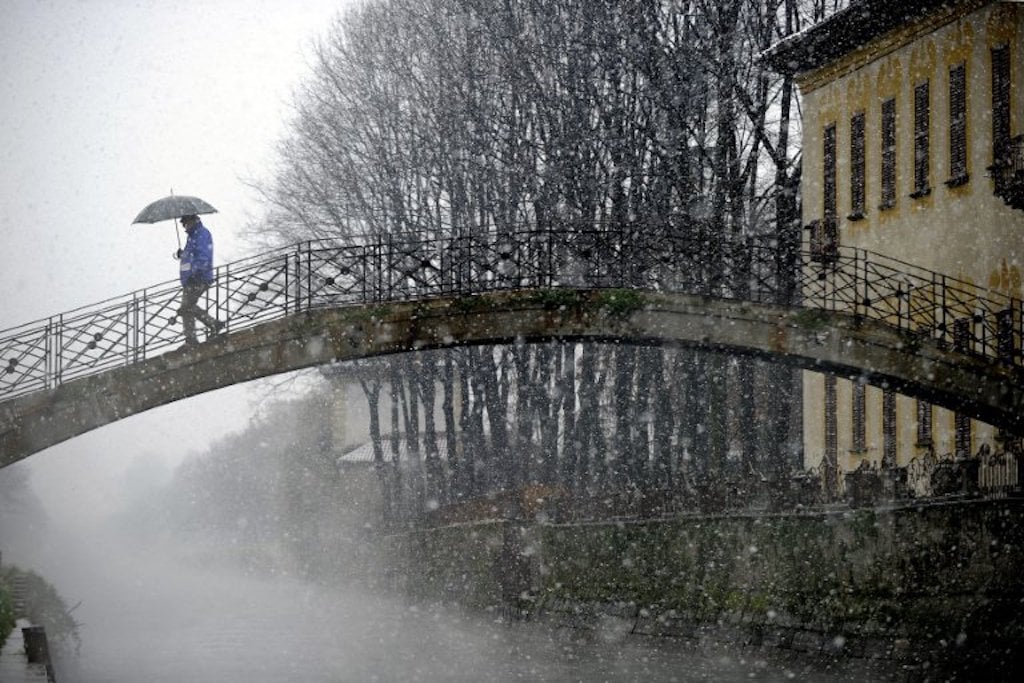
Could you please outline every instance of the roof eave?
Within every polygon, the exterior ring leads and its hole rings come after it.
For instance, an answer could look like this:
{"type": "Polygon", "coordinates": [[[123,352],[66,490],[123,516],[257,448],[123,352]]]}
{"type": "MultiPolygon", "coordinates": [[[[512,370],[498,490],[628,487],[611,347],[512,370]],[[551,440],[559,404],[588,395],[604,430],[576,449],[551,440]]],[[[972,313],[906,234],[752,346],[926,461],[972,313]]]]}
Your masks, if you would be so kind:
{"type": "Polygon", "coordinates": [[[759,58],[762,63],[776,72],[786,74],[797,74],[821,67],[889,32],[921,18],[939,7],[966,4],[975,0],[914,0],[910,2],[894,2],[890,0],[859,0],[806,30],[786,37],[762,53],[759,58]]]}

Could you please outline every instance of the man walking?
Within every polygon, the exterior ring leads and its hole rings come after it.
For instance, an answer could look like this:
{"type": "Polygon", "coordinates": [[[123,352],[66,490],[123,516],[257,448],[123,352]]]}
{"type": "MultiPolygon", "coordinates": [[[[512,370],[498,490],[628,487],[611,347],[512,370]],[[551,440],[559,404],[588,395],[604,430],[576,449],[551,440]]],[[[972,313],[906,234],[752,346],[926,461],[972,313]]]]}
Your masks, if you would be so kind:
{"type": "Polygon", "coordinates": [[[207,337],[220,333],[224,324],[198,306],[200,298],[213,282],[213,241],[210,232],[202,223],[197,215],[186,215],[180,219],[188,237],[185,246],[180,253],[180,280],[183,288],[182,295],[182,302],[179,312],[182,318],[185,340],[184,348],[198,343],[195,330],[195,322],[197,317],[211,333],[207,337]]]}

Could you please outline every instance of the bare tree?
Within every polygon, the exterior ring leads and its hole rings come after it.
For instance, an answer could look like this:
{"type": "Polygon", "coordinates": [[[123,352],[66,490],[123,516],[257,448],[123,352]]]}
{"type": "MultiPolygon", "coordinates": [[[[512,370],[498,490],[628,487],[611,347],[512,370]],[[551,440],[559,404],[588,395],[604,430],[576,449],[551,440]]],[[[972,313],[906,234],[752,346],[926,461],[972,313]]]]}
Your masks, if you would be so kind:
{"type": "MultiPolygon", "coordinates": [[[[590,249],[616,250],[627,282],[642,286],[651,251],[638,247],[672,235],[689,235],[707,246],[702,268],[714,291],[742,291],[743,252],[726,253],[721,245],[747,235],[774,235],[784,246],[777,271],[783,303],[793,302],[799,230],[796,96],[792,81],[765,71],[755,57],[773,42],[844,4],[835,0],[393,0],[375,0],[347,12],[318,45],[313,72],[297,97],[292,132],[281,144],[277,174],[263,191],[271,207],[266,235],[280,241],[386,235],[398,245],[414,235],[449,258],[442,277],[486,283],[491,265],[453,256],[453,245],[480,247],[522,228],[564,230],[560,258],[583,264],[590,249]]],[[[392,393],[392,430],[405,433],[411,457],[420,457],[422,419],[427,476],[425,495],[455,500],[491,489],[558,479],[582,491],[615,485],[680,488],[693,473],[722,470],[737,443],[746,469],[766,465],[788,469],[789,401],[767,398],[794,386],[792,373],[690,350],[528,345],[455,351],[376,362],[392,393]],[[439,382],[447,441],[445,458],[440,458],[432,424],[439,382]],[[650,383],[681,387],[666,403],[651,401],[650,383]],[[767,415],[774,429],[754,440],[751,425],[767,415]],[[601,396],[609,396],[614,419],[603,420],[601,396]]],[[[421,246],[407,246],[409,258],[421,256],[421,246]]]]}

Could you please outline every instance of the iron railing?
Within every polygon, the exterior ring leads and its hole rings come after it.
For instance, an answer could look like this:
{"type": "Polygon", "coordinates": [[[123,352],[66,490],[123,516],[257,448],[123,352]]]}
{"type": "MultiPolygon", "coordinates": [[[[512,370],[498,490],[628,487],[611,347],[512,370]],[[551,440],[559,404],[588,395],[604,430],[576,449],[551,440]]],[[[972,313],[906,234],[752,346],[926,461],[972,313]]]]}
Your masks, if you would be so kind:
{"type": "MultiPolygon", "coordinates": [[[[621,228],[512,229],[452,237],[427,232],[305,242],[220,266],[202,304],[233,332],[303,311],[348,305],[406,301],[443,296],[465,296],[492,291],[531,288],[628,288],[690,294],[763,303],[790,304],[882,321],[906,331],[909,340],[926,338],[1001,364],[1020,365],[1024,318],[1021,300],[978,289],[969,283],[861,249],[842,248],[826,263],[810,251],[787,255],[771,237],[705,238],[675,233],[666,226],[632,225],[621,228]]],[[[167,282],[0,332],[0,398],[6,399],[57,386],[64,382],[163,354],[184,341],[177,311],[181,291],[175,282],[167,282]]]]}

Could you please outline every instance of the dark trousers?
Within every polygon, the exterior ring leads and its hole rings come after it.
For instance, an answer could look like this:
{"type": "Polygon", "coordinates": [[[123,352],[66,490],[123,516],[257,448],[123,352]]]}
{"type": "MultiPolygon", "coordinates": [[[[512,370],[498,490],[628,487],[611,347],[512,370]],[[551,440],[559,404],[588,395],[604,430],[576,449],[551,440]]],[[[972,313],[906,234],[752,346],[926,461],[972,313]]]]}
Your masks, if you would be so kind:
{"type": "Polygon", "coordinates": [[[208,283],[186,284],[182,291],[182,302],[179,310],[182,320],[186,342],[194,344],[197,340],[195,330],[195,322],[197,318],[209,329],[214,329],[220,326],[219,321],[209,314],[198,305],[199,300],[209,287],[208,283]]]}

